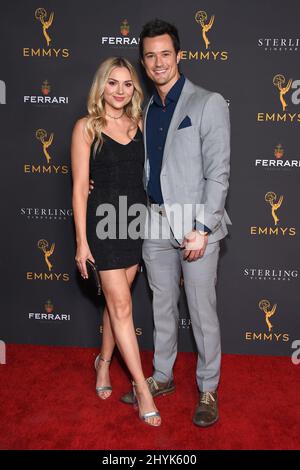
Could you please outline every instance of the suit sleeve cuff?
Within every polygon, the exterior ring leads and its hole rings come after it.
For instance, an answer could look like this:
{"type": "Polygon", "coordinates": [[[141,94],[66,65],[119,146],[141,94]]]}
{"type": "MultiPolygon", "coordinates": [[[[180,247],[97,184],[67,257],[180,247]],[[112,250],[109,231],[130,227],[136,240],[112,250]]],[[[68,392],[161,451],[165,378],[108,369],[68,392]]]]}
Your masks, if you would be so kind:
{"type": "Polygon", "coordinates": [[[208,234],[212,233],[212,230],[205,225],[197,221],[195,223],[195,229],[202,232],[207,232],[208,234]]]}

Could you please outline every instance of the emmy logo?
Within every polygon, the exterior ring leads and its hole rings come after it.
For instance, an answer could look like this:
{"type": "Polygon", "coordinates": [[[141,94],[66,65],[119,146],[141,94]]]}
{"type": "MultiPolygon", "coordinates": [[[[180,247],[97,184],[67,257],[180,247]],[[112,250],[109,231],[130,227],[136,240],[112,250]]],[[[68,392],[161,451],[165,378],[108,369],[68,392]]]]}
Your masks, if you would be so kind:
{"type": "Polygon", "coordinates": [[[267,192],[265,196],[265,201],[269,203],[271,205],[272,211],[272,218],[273,216],[275,226],[278,224],[279,220],[278,215],[277,217],[276,212],[280,207],[283,201],[283,196],[280,196],[280,197],[277,202],[275,202],[277,197],[277,195],[273,192],[267,192]]]}
{"type": "Polygon", "coordinates": [[[215,17],[213,14],[207,24],[206,21],[208,17],[206,12],[204,11],[197,11],[195,15],[195,20],[202,28],[202,36],[205,43],[206,49],[208,49],[210,44],[210,42],[207,37],[206,33],[212,28],[214,21],[215,17]]]}
{"type": "Polygon", "coordinates": [[[128,19],[124,19],[121,24],[120,29],[120,31],[123,36],[128,36],[130,29],[129,24],[127,20],[128,19]]]}
{"type": "Polygon", "coordinates": [[[275,147],[274,151],[274,155],[276,159],[278,159],[282,158],[284,154],[284,150],[281,144],[279,144],[275,147]]]}
{"type": "Polygon", "coordinates": [[[280,74],[278,74],[273,77],[273,83],[275,87],[277,87],[280,93],[280,103],[281,101],[283,111],[285,111],[287,104],[284,98],[284,96],[290,89],[292,83],[292,79],[289,79],[288,84],[287,82],[286,86],[283,86],[286,80],[284,76],[280,74]]]}
{"type": "Polygon", "coordinates": [[[43,94],[47,96],[50,92],[51,91],[51,87],[48,81],[46,80],[45,80],[42,85],[41,90],[43,94]]]}
{"type": "Polygon", "coordinates": [[[50,147],[53,141],[54,134],[52,132],[50,135],[47,141],[47,134],[46,130],[42,129],[38,129],[35,134],[36,138],[41,142],[43,148],[43,152],[46,158],[48,164],[50,164],[51,157],[48,152],[48,147],[50,147]]]}
{"type": "Polygon", "coordinates": [[[264,299],[259,302],[259,307],[265,314],[265,320],[268,327],[270,333],[273,327],[273,326],[270,321],[270,317],[272,317],[275,313],[277,306],[277,304],[274,304],[272,308],[270,310],[271,305],[269,301],[264,299]]]}
{"type": "Polygon", "coordinates": [[[48,314],[53,312],[54,307],[52,302],[49,298],[45,303],[44,306],[45,310],[48,314]]]}
{"type": "Polygon", "coordinates": [[[49,257],[53,254],[55,247],[55,243],[52,243],[50,250],[49,248],[48,250],[49,244],[46,240],[42,239],[40,240],[39,240],[37,245],[40,250],[44,253],[44,258],[46,263],[49,270],[50,271],[51,271],[53,266],[49,259],[49,257]]]}
{"type": "Polygon", "coordinates": [[[48,29],[52,24],[54,16],[53,12],[51,13],[48,20],[46,20],[47,14],[46,10],[43,8],[37,8],[35,12],[35,18],[42,24],[43,34],[46,40],[48,46],[50,45],[51,39],[47,31],[48,29]]]}

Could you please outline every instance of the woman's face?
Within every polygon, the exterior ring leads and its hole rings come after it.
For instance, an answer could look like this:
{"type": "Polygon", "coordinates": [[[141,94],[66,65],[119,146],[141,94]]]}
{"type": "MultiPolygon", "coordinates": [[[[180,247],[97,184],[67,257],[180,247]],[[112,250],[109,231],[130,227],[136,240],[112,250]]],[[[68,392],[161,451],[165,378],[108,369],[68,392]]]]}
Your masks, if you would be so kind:
{"type": "Polygon", "coordinates": [[[104,90],[104,99],[106,108],[110,107],[116,110],[120,110],[130,102],[132,98],[134,91],[134,87],[133,83],[132,78],[129,71],[126,67],[114,67],[111,71],[104,90]]]}

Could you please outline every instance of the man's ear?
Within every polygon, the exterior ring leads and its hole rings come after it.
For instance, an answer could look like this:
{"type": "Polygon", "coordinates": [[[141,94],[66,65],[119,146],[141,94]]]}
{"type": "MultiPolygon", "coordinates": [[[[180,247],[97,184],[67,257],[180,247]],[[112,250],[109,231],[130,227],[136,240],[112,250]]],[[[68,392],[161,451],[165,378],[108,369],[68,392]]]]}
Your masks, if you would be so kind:
{"type": "Polygon", "coordinates": [[[144,62],[143,59],[140,59],[140,61],[143,67],[145,68],[144,62]]]}
{"type": "Polygon", "coordinates": [[[177,54],[177,59],[176,57],[177,62],[177,66],[178,65],[181,59],[181,50],[179,50],[177,54]]]}

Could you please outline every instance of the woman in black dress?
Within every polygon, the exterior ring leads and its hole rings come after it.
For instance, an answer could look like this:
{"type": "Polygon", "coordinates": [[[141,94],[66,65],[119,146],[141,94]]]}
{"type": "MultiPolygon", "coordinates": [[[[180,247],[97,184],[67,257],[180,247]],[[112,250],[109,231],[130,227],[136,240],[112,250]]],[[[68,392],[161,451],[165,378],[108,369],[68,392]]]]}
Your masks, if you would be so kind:
{"type": "Polygon", "coordinates": [[[100,398],[107,399],[112,391],[109,374],[109,364],[116,344],[133,378],[133,387],[139,409],[139,417],[151,426],[158,426],[162,423],[144,376],[132,316],[132,303],[130,289],[136,273],[141,256],[142,240],[140,236],[132,238],[128,232],[129,225],[133,218],[128,216],[120,208],[126,200],[128,209],[132,204],[139,204],[145,207],[146,198],[142,181],[144,158],[144,150],[141,129],[141,112],[142,92],[136,72],[130,62],[123,58],[109,58],[103,62],[96,73],[88,99],[88,116],[78,120],[74,128],[72,140],[73,207],[77,242],[76,262],[83,278],[87,278],[86,260],[90,259],[97,264],[106,301],[103,319],[103,338],[101,352],[95,362],[97,373],[96,391],[100,398]],[[89,177],[94,180],[94,189],[89,196],[89,177]]]}

